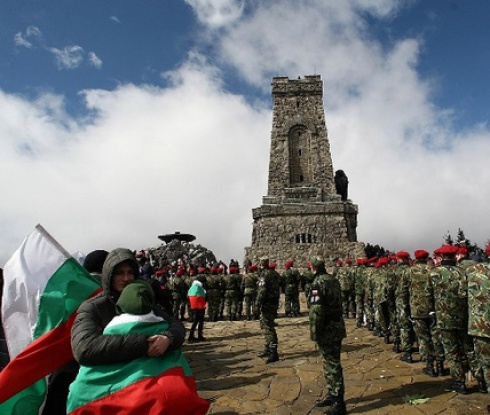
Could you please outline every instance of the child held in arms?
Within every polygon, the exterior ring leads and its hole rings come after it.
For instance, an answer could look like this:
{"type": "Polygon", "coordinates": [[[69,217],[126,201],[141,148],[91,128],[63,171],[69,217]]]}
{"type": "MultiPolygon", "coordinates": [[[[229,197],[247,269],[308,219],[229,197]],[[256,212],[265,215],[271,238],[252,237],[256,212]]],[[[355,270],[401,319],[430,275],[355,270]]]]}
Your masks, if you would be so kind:
{"type": "MultiPolygon", "coordinates": [[[[78,376],[70,387],[67,408],[68,414],[73,415],[89,413],[101,413],[107,415],[137,415],[141,414],[156,415],[174,414],[189,415],[205,415],[209,407],[209,403],[198,396],[194,378],[181,349],[177,348],[159,357],[151,357],[147,356],[126,362],[103,365],[81,366],[78,376]]],[[[150,284],[143,280],[136,280],[124,288],[116,304],[118,313],[104,329],[104,335],[123,335],[131,333],[145,334],[150,337],[166,330],[169,325],[163,318],[154,314],[154,294],[150,284]]]]}

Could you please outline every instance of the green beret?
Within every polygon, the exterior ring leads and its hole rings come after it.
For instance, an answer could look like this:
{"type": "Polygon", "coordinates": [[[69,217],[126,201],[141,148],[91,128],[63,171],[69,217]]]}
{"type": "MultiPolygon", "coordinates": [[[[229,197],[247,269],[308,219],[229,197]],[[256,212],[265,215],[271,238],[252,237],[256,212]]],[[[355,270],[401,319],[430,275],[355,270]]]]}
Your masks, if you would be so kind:
{"type": "Polygon", "coordinates": [[[153,290],[149,283],[143,280],[135,280],[124,288],[116,304],[117,310],[121,313],[126,313],[140,315],[149,313],[153,308],[155,298],[153,290]]]}

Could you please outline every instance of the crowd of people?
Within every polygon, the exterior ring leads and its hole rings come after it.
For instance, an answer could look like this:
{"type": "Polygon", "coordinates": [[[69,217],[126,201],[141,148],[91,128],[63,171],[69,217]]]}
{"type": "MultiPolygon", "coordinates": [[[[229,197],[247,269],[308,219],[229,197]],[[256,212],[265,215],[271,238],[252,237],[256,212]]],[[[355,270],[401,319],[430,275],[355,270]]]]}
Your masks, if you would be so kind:
{"type": "MultiPolygon", "coordinates": [[[[450,374],[452,381],[446,388],[462,394],[469,393],[466,382],[468,372],[478,381],[478,393],[487,393],[490,380],[490,268],[488,262],[490,247],[485,250],[485,255],[470,260],[465,246],[444,245],[432,253],[421,249],[411,255],[408,251],[391,252],[383,251],[381,256],[346,259],[336,258],[328,263],[311,261],[306,267],[296,268],[294,260],[287,261],[282,271],[268,258],[260,258],[255,265],[247,260],[241,270],[233,259],[228,268],[224,264],[195,268],[187,266],[165,267],[154,272],[153,278],[159,282],[160,289],[168,292],[164,296],[174,316],[182,320],[194,318],[186,310],[185,293],[194,279],[201,280],[208,300],[207,321],[248,319],[260,319],[265,341],[264,350],[258,354],[269,364],[279,360],[276,320],[280,297],[284,299],[285,316],[300,316],[300,294],[305,295],[310,319],[311,339],[318,343],[323,357],[328,393],[315,403],[319,406],[331,406],[327,414],[346,414],[343,399],[344,388],[340,360],[340,345],[345,333],[344,319],[355,319],[357,327],[364,327],[375,336],[383,337],[385,342],[393,345],[393,352],[400,354],[400,360],[414,364],[414,353],[416,349],[425,365],[423,371],[429,378],[450,374]],[[320,338],[318,333],[329,333],[326,339],[320,338]],[[322,303],[320,310],[315,306],[322,303]]],[[[192,335],[190,341],[200,340],[192,335]]]]}
{"type": "MultiPolygon", "coordinates": [[[[205,342],[204,321],[259,320],[264,338],[264,350],[258,354],[269,364],[280,360],[276,319],[282,298],[285,316],[301,316],[300,295],[304,295],[310,324],[310,338],[317,344],[322,360],[327,393],[315,402],[316,407],[329,407],[325,415],[347,414],[344,398],[345,389],[340,358],[342,339],[346,337],[345,319],[355,319],[358,328],[364,328],[375,336],[383,337],[386,344],[393,344],[393,353],[399,353],[402,361],[412,364],[416,344],[427,377],[436,377],[450,374],[452,381],[447,388],[462,394],[470,393],[465,382],[468,372],[478,381],[478,392],[487,394],[490,378],[490,244],[480,261],[468,258],[468,251],[464,246],[444,245],[431,254],[421,249],[411,254],[405,250],[394,253],[384,251],[380,256],[326,260],[314,257],[307,265],[298,268],[293,259],[286,262],[281,270],[266,256],[254,263],[246,259],[242,267],[235,261],[195,265],[180,259],[170,263],[158,263],[147,252],[118,249],[111,252],[97,250],[86,256],[83,266],[100,279],[103,289],[102,293],[80,305],[72,330],[72,347],[75,360],[59,372],[65,375],[62,390],[55,388],[48,396],[45,413],[63,413],[64,408],[56,409],[61,396],[68,396],[68,386],[74,380],[79,368],[122,363],[139,359],[157,358],[174,352],[174,359],[181,359],[180,349],[185,340],[184,320],[192,323],[187,342],[205,342]],[[129,332],[123,336],[105,330],[120,313],[151,314],[156,328],[152,333],[129,332]],[[123,291],[131,285],[138,301],[121,298],[123,291]],[[135,289],[134,281],[145,282],[135,289]]],[[[192,392],[197,413],[205,413],[209,405],[192,392]]],[[[77,379],[76,385],[84,384],[87,379],[77,379]]],[[[56,386],[56,373],[51,384],[56,386]]]]}

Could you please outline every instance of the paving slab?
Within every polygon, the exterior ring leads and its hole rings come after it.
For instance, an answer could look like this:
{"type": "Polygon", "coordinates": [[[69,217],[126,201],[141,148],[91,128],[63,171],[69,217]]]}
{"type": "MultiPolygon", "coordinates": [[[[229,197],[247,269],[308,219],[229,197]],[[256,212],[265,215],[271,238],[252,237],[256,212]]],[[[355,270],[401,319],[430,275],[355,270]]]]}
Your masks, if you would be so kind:
{"type": "MultiPolygon", "coordinates": [[[[322,415],[326,408],[315,408],[314,401],[325,393],[326,387],[322,372],[322,364],[318,351],[309,336],[308,315],[304,313],[298,317],[285,317],[281,315],[277,318],[280,361],[268,365],[256,355],[263,349],[264,343],[258,321],[234,321],[206,322],[204,334],[208,340],[201,343],[186,343],[183,349],[193,371],[200,396],[212,402],[208,414],[227,415],[253,414],[296,415],[322,415]]],[[[487,413],[486,408],[490,403],[490,395],[476,392],[476,382],[470,378],[468,386],[473,392],[467,396],[445,390],[450,381],[450,376],[432,378],[423,374],[424,363],[414,354],[416,362],[411,364],[400,361],[400,356],[392,351],[392,345],[384,343],[383,338],[375,337],[365,328],[356,328],[354,320],[346,320],[348,337],[343,341],[342,358],[346,388],[345,398],[349,414],[382,415],[482,415],[487,413]],[[426,402],[414,405],[409,402],[411,397],[427,398],[426,402]]]]}

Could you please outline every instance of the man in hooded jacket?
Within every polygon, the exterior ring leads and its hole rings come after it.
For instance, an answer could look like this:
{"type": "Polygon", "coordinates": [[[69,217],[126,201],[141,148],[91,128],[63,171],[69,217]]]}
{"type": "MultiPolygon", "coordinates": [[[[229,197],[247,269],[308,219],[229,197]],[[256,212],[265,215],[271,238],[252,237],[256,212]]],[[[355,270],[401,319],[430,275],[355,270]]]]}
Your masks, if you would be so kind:
{"type": "Polygon", "coordinates": [[[72,348],[75,359],[81,364],[87,366],[124,362],[144,356],[156,357],[163,355],[168,348],[180,348],[185,340],[185,329],[181,322],[168,314],[158,306],[153,310],[155,314],[164,318],[169,324],[169,328],[163,333],[151,336],[140,334],[114,335],[103,335],[103,330],[116,314],[116,303],[124,287],[139,276],[139,266],[133,253],[129,249],[117,248],[109,253],[104,263],[102,271],[102,283],[103,291],[94,297],[83,302],[79,308],[72,329],[72,348]]]}

